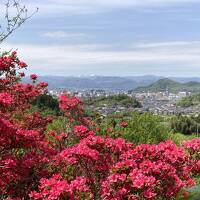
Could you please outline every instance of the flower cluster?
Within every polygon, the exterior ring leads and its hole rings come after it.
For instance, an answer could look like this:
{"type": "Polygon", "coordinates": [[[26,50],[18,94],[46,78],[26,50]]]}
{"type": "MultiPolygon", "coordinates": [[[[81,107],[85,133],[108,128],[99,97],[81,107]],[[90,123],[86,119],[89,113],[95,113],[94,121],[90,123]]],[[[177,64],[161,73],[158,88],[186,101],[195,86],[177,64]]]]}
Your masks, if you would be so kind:
{"type": "Polygon", "coordinates": [[[65,180],[58,174],[51,177],[53,178],[47,179],[41,179],[40,182],[40,187],[39,185],[40,192],[31,192],[29,196],[32,198],[30,199],[39,200],[48,200],[67,199],[71,200],[78,199],[83,199],[88,200],[92,199],[92,196],[88,187],[86,184],[87,180],[86,179],[82,177],[78,177],[74,180],[69,183],[69,182],[65,180]]]}
{"type": "Polygon", "coordinates": [[[124,121],[122,121],[121,123],[120,121],[120,126],[124,128],[128,126],[128,122],[124,121]]]}
{"type": "Polygon", "coordinates": [[[30,77],[32,80],[35,80],[39,77],[35,74],[31,74],[30,77]]]}
{"type": "Polygon", "coordinates": [[[191,170],[195,175],[199,175],[200,171],[200,139],[192,139],[194,140],[187,141],[183,143],[183,145],[188,152],[189,152],[190,158],[190,164],[191,170]]]}
{"type": "Polygon", "coordinates": [[[4,54],[4,55],[0,57],[0,70],[3,71],[8,71],[6,72],[14,71],[16,67],[16,64],[19,69],[25,68],[27,67],[26,63],[23,63],[25,62],[19,60],[17,57],[17,52],[15,51],[10,55],[4,54]]]}
{"type": "Polygon", "coordinates": [[[14,102],[14,101],[11,94],[10,93],[4,92],[5,93],[0,93],[0,106],[5,107],[11,106],[14,102]]]}
{"type": "Polygon", "coordinates": [[[68,111],[75,110],[83,103],[76,97],[70,97],[66,95],[61,95],[59,100],[60,102],[60,108],[63,110],[68,111]]]}
{"type": "Polygon", "coordinates": [[[103,182],[103,198],[106,199],[142,199],[140,198],[149,199],[173,199],[176,195],[182,188],[186,187],[190,187],[195,184],[189,175],[190,171],[189,164],[189,159],[184,150],[178,147],[170,141],[156,145],[140,145],[122,155],[119,162],[114,165],[111,170],[111,174],[107,178],[107,180],[103,182]]]}
{"type": "Polygon", "coordinates": [[[184,142],[184,147],[193,153],[198,153],[199,155],[200,151],[200,139],[195,139],[188,141],[184,142]]]}
{"type": "Polygon", "coordinates": [[[82,122],[83,120],[82,116],[83,112],[83,104],[81,100],[76,97],[71,97],[67,94],[64,94],[59,97],[59,105],[61,110],[65,112],[65,115],[69,118],[71,122],[76,122],[74,121],[82,122]]]}
{"type": "Polygon", "coordinates": [[[86,126],[80,125],[78,126],[74,126],[74,134],[79,138],[85,138],[89,136],[93,136],[94,134],[94,132],[93,131],[89,131],[89,130],[86,126]]]}
{"type": "Polygon", "coordinates": [[[18,71],[24,69],[28,66],[24,62],[19,60],[17,56],[17,52],[12,53],[5,53],[0,58],[0,133],[0,174],[1,172],[0,181],[0,198],[7,199],[27,199],[30,191],[34,189],[37,181],[42,177],[46,177],[49,173],[45,168],[46,164],[50,157],[50,155],[54,153],[50,147],[49,147],[44,135],[45,127],[52,120],[49,118],[41,117],[39,113],[38,114],[34,113],[28,114],[27,109],[31,107],[31,103],[35,98],[46,90],[46,85],[40,83],[35,85],[29,84],[20,84],[20,78],[24,76],[24,72],[18,71]]]}

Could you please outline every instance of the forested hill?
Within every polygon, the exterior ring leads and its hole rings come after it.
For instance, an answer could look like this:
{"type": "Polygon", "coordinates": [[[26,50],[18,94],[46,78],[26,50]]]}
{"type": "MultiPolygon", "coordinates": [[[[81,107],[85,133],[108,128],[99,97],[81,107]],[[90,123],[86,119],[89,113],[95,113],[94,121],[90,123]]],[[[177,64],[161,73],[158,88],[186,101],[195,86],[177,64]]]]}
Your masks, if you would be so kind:
{"type": "Polygon", "coordinates": [[[148,86],[137,87],[134,91],[141,92],[148,92],[146,91],[155,92],[162,92],[168,90],[170,92],[178,93],[176,92],[181,91],[185,91],[196,92],[200,92],[200,82],[192,81],[186,83],[182,83],[166,78],[158,80],[154,83],[153,83],[148,86]]]}

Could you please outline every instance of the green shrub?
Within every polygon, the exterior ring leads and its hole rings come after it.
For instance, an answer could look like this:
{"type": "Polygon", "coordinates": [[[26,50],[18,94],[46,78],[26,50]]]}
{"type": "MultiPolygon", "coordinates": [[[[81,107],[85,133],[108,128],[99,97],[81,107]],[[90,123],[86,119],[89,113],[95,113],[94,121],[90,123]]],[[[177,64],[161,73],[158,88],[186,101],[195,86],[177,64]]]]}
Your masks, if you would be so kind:
{"type": "Polygon", "coordinates": [[[47,132],[52,131],[56,131],[57,133],[61,133],[65,132],[66,133],[70,130],[67,128],[67,124],[69,124],[69,122],[68,118],[64,117],[59,117],[55,119],[55,121],[54,119],[52,123],[47,126],[47,132]]]}
{"type": "Polygon", "coordinates": [[[53,97],[52,95],[47,94],[43,94],[39,96],[33,101],[33,103],[32,104],[37,107],[40,111],[44,111],[48,110],[49,112],[52,111],[56,114],[59,114],[60,111],[58,99],[53,97]]]}
{"type": "Polygon", "coordinates": [[[158,143],[166,140],[169,139],[169,131],[168,127],[164,125],[161,117],[153,115],[154,114],[148,113],[141,114],[139,113],[135,113],[130,121],[128,126],[125,130],[124,137],[128,140],[136,144],[143,144],[141,143],[150,144],[156,144],[158,143]]]}
{"type": "Polygon", "coordinates": [[[200,118],[198,115],[197,117],[193,116],[187,116],[180,115],[173,117],[170,124],[172,130],[176,133],[181,133],[186,135],[190,135],[195,133],[199,133],[200,129],[200,118]]]}
{"type": "Polygon", "coordinates": [[[86,105],[103,106],[105,104],[111,106],[118,106],[131,107],[136,108],[141,107],[141,103],[139,102],[134,98],[124,94],[120,94],[118,95],[114,95],[108,96],[98,97],[91,99],[86,99],[85,102],[86,105]]]}

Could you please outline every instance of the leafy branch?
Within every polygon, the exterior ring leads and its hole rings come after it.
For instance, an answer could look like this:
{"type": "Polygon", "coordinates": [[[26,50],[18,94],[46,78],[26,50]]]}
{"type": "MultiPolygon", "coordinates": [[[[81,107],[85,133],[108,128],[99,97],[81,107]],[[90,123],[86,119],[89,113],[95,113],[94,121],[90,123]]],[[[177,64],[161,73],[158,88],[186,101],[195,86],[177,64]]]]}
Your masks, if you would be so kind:
{"type": "Polygon", "coordinates": [[[5,13],[4,18],[5,22],[1,24],[0,25],[0,44],[10,35],[23,24],[34,15],[38,12],[38,8],[33,12],[29,14],[28,11],[27,7],[25,5],[21,5],[19,2],[19,0],[7,0],[7,1],[5,4],[5,13]]]}

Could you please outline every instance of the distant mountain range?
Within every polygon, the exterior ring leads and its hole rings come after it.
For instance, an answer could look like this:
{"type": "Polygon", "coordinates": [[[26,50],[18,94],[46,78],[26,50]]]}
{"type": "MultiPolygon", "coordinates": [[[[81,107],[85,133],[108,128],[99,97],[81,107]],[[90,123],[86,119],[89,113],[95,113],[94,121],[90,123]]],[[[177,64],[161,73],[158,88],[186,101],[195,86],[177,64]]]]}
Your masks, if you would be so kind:
{"type": "MultiPolygon", "coordinates": [[[[89,76],[75,77],[53,76],[43,76],[39,77],[39,81],[44,81],[49,83],[49,89],[71,89],[75,90],[94,89],[100,89],[116,91],[125,90],[130,90],[143,91],[141,90],[161,91],[166,90],[167,86],[170,91],[171,88],[178,89],[187,89],[196,88],[195,90],[200,88],[200,77],[188,78],[180,78],[172,77],[167,78],[159,76],[148,75],[144,76],[134,76],[126,77],[104,76],[89,76]]],[[[25,78],[23,82],[29,82],[29,79],[25,78]]]]}
{"type": "Polygon", "coordinates": [[[148,86],[142,86],[138,87],[133,91],[141,92],[145,92],[149,91],[152,92],[163,91],[161,92],[168,90],[169,92],[173,92],[175,93],[179,91],[183,91],[198,92],[200,91],[200,82],[192,81],[186,83],[182,83],[172,80],[168,78],[163,78],[165,79],[161,79],[153,83],[148,86]]]}
{"type": "MultiPolygon", "coordinates": [[[[130,90],[140,86],[146,86],[160,79],[160,77],[154,76],[148,76],[128,77],[122,77],[102,76],[92,76],[84,77],[86,76],[80,77],[72,77],[52,76],[41,76],[40,78],[39,76],[39,81],[44,81],[49,83],[50,90],[51,89],[75,89],[73,90],[81,89],[79,90],[88,89],[95,89],[114,90],[114,91],[121,90],[130,90]]],[[[30,80],[26,78],[25,80],[24,78],[24,82],[29,82],[30,80]]]]}

